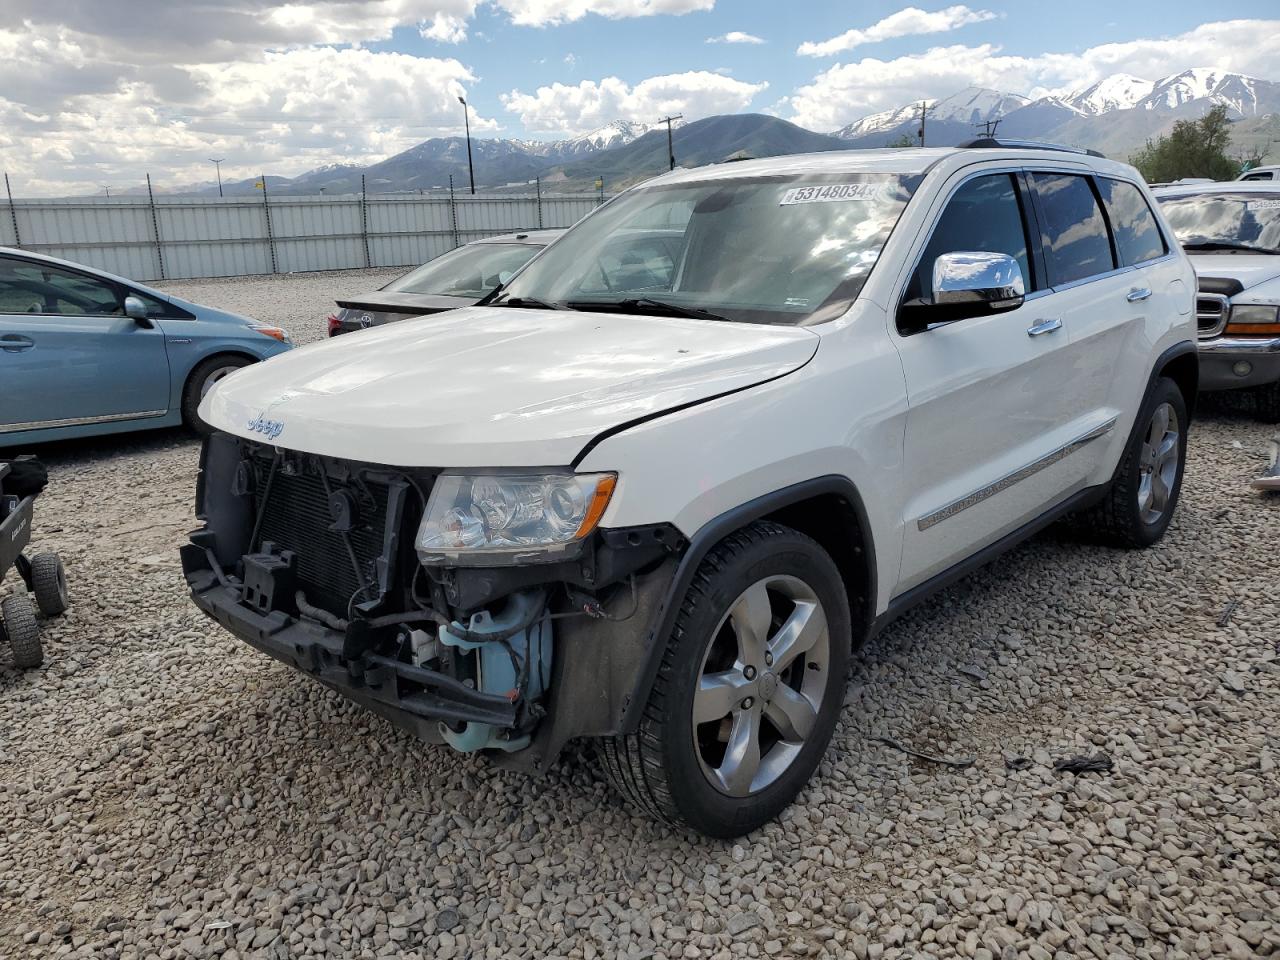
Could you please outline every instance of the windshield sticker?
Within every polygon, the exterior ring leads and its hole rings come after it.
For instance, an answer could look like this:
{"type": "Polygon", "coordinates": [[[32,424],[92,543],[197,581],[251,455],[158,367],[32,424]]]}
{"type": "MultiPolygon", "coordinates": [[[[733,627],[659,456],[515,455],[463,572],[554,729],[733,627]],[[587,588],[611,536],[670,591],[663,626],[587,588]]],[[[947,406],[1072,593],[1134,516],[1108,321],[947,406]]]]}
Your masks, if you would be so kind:
{"type": "Polygon", "coordinates": [[[1246,201],[1246,207],[1249,209],[1275,209],[1280,208],[1280,198],[1269,198],[1265,199],[1253,200],[1246,201]]]}
{"type": "Polygon", "coordinates": [[[863,183],[839,184],[817,185],[792,188],[784,193],[778,205],[789,205],[806,203],[850,201],[869,201],[879,199],[882,195],[883,184],[863,183]]]}

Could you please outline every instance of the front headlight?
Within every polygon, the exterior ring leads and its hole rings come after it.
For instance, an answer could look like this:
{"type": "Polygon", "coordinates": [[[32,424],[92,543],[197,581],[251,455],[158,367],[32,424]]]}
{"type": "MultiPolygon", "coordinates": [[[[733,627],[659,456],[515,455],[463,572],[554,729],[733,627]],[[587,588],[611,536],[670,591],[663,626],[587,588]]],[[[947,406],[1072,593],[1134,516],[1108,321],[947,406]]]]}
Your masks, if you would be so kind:
{"type": "Polygon", "coordinates": [[[596,527],[604,513],[616,484],[616,473],[583,474],[557,473],[534,475],[508,474],[480,475],[445,474],[439,477],[433,488],[414,544],[422,563],[495,564],[517,562],[543,562],[561,559],[596,527]]]}
{"type": "Polygon", "coordinates": [[[1280,306],[1269,304],[1241,304],[1231,306],[1227,327],[1224,332],[1228,334],[1273,334],[1280,333],[1280,306]]]}
{"type": "Polygon", "coordinates": [[[290,343],[290,339],[286,330],[280,327],[272,325],[258,323],[249,325],[251,329],[260,334],[277,340],[283,343],[290,343]]]}

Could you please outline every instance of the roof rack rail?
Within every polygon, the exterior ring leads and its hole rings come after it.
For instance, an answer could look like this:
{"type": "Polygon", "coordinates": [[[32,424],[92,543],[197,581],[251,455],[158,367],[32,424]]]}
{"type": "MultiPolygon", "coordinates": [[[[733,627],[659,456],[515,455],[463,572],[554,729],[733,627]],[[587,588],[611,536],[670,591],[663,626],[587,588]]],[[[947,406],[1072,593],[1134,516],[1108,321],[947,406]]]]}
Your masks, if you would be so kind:
{"type": "Polygon", "coordinates": [[[1105,155],[1093,149],[1080,148],[1040,141],[1011,139],[988,137],[981,137],[959,144],[958,148],[971,149],[1010,148],[1023,149],[1039,149],[1066,152],[1106,159],[1105,155]]]}

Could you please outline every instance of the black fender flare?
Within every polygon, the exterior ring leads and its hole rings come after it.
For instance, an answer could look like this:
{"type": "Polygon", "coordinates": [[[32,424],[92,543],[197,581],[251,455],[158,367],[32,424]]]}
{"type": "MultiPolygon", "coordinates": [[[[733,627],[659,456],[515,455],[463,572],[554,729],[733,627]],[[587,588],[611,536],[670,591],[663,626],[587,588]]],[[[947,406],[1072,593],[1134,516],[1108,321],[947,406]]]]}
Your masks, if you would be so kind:
{"type": "Polygon", "coordinates": [[[665,639],[673,629],[683,599],[699,566],[711,549],[728,535],[752,522],[787,507],[818,496],[835,494],[845,499],[853,508],[865,540],[864,546],[870,579],[870,604],[875,607],[878,585],[875,546],[864,503],[859,491],[849,478],[841,475],[825,475],[778,489],[737,506],[705,523],[691,538],[660,604],[651,616],[645,636],[645,648],[632,691],[625,699],[618,726],[621,733],[633,733],[638,729],[645,702],[657,676],[665,648],[665,639]]]}

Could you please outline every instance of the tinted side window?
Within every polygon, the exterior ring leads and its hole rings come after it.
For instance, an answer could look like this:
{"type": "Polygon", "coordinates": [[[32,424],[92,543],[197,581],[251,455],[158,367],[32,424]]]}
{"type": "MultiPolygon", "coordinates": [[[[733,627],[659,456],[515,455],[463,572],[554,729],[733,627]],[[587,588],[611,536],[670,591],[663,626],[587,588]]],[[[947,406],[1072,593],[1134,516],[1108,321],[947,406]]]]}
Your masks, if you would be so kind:
{"type": "Polygon", "coordinates": [[[965,251],[1004,253],[1018,261],[1028,292],[1044,284],[1035,284],[1029,260],[1027,237],[1017,189],[1013,177],[1007,174],[995,174],[975,178],[963,184],[949,200],[927,244],[919,265],[908,286],[905,296],[907,301],[930,297],[932,290],[932,273],[936,258],[947,253],[965,251]]]}
{"type": "Polygon", "coordinates": [[[1050,286],[1057,286],[1107,272],[1115,268],[1107,227],[1093,190],[1087,178],[1079,175],[1052,173],[1032,173],[1031,178],[1040,201],[1042,241],[1050,286]]]}
{"type": "Polygon", "coordinates": [[[121,315],[123,310],[116,288],[104,281],[42,263],[0,257],[0,312],[74,316],[97,315],[121,315]]]}
{"type": "Polygon", "coordinates": [[[1105,205],[1122,265],[1138,264],[1165,255],[1167,249],[1154,216],[1140,190],[1132,184],[1100,177],[1097,183],[1105,205]]]}

